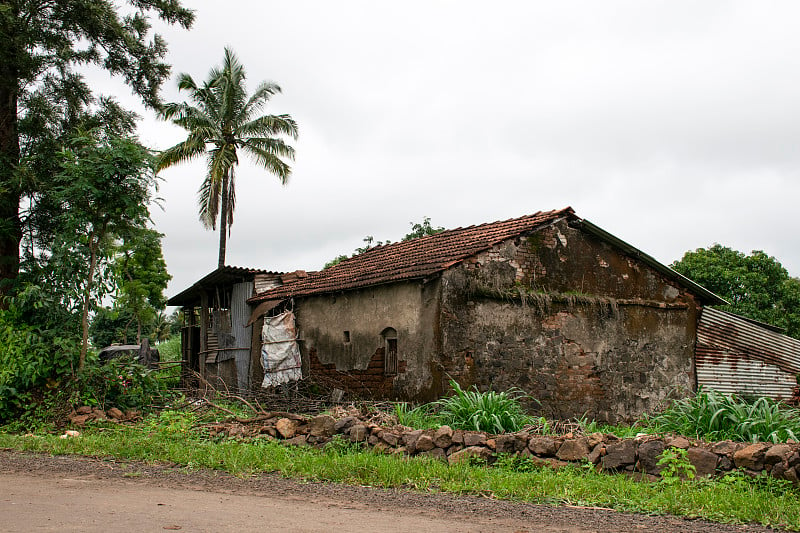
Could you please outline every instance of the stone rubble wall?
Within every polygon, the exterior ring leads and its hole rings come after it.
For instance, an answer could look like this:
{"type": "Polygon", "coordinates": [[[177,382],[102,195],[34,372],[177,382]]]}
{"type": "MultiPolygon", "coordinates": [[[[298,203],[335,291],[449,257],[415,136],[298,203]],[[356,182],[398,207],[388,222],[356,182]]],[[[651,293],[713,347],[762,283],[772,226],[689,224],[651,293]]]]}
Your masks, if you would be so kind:
{"type": "Polygon", "coordinates": [[[312,418],[286,413],[276,413],[247,423],[220,423],[206,426],[211,435],[275,438],[291,445],[309,445],[321,447],[337,436],[355,443],[363,443],[383,452],[400,455],[432,457],[453,464],[474,458],[491,462],[501,454],[517,454],[556,468],[569,464],[594,464],[599,471],[636,473],[648,479],[657,480],[663,467],[656,464],[664,450],[671,447],[687,450],[687,458],[695,468],[697,477],[722,475],[737,468],[753,476],[766,472],[776,478],[789,480],[797,486],[800,482],[800,444],[743,443],[728,441],[710,443],[678,437],[644,435],[633,439],[620,439],[610,434],[548,436],[524,432],[496,435],[473,431],[454,430],[445,425],[437,429],[416,430],[400,425],[387,427],[351,415],[337,419],[329,415],[320,415],[312,418]]]}

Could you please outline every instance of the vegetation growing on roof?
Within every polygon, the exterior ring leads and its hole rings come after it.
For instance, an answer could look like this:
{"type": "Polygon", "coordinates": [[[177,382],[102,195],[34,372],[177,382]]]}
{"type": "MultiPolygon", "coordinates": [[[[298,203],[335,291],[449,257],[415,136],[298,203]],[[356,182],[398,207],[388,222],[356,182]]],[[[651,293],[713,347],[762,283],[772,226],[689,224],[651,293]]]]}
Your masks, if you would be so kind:
{"type": "MultiPolygon", "coordinates": [[[[446,230],[444,227],[433,227],[430,222],[430,217],[424,216],[422,223],[416,223],[410,222],[412,230],[402,238],[400,242],[403,242],[422,237],[439,233],[446,230]]],[[[356,248],[353,255],[348,256],[344,254],[336,257],[324,265],[323,269],[336,265],[342,261],[365,252],[374,247],[391,244],[391,240],[381,241],[375,241],[373,235],[367,235],[363,240],[364,246],[356,248]]]]}

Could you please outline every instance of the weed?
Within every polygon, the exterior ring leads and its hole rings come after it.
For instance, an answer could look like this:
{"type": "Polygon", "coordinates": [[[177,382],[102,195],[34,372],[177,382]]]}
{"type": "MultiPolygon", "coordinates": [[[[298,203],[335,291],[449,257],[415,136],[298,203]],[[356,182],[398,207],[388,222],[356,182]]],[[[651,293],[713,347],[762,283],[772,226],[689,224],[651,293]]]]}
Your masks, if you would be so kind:
{"type": "Polygon", "coordinates": [[[457,429],[473,430],[500,433],[517,431],[530,422],[532,418],[525,413],[519,401],[525,394],[515,388],[503,392],[489,391],[481,393],[475,387],[464,391],[455,380],[450,380],[450,384],[454,391],[455,395],[434,402],[441,421],[457,429]]]}
{"type": "Polygon", "coordinates": [[[790,491],[798,492],[797,490],[789,480],[776,478],[763,471],[754,476],[742,470],[733,470],[718,479],[719,483],[735,487],[740,490],[748,490],[754,488],[768,492],[777,496],[784,494],[790,491]]]}
{"type": "Polygon", "coordinates": [[[518,454],[505,454],[499,454],[495,462],[493,463],[493,467],[513,472],[532,473],[542,468],[540,460],[539,462],[530,457],[523,456],[518,454]]]}
{"type": "Polygon", "coordinates": [[[437,417],[432,404],[424,404],[412,409],[409,404],[405,402],[395,404],[395,414],[399,423],[405,426],[421,429],[425,429],[437,427],[441,425],[437,417]]]}
{"type": "Polygon", "coordinates": [[[684,449],[673,447],[669,447],[663,451],[657,464],[664,467],[661,473],[662,483],[669,484],[679,483],[684,479],[695,479],[696,468],[690,462],[688,458],[688,451],[684,449]]]}
{"type": "Polygon", "coordinates": [[[363,447],[362,443],[354,442],[339,435],[335,435],[329,443],[325,444],[324,448],[326,452],[337,456],[341,456],[362,451],[364,447],[363,447]]]}

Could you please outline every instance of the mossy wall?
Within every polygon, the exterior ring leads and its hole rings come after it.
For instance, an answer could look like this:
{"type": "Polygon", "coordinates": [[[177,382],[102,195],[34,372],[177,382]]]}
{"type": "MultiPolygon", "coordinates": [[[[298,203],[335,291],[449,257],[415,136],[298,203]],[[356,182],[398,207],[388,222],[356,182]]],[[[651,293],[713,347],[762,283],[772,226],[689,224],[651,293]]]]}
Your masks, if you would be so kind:
{"type": "Polygon", "coordinates": [[[656,408],[671,395],[683,395],[695,389],[693,356],[697,310],[692,296],[639,260],[625,255],[603,242],[561,221],[529,236],[507,241],[443,274],[442,282],[442,312],[440,316],[443,378],[454,377],[463,385],[476,385],[482,390],[518,387],[540,402],[528,405],[549,416],[564,418],[585,416],[612,422],[630,420],[656,408]]]}

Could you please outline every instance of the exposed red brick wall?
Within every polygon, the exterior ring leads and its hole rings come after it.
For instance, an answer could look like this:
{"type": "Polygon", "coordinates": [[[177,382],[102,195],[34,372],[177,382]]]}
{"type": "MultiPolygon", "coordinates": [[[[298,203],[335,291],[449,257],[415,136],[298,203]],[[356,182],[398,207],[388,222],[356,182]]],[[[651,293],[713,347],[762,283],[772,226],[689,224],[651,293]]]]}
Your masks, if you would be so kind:
{"type": "MultiPolygon", "coordinates": [[[[308,353],[310,362],[310,378],[324,385],[339,388],[351,393],[374,398],[390,398],[394,396],[393,385],[395,376],[388,376],[384,375],[385,355],[384,347],[379,347],[371,358],[365,370],[357,370],[341,371],[337,370],[334,363],[324,364],[320,362],[315,348],[311,348],[308,353]]],[[[406,361],[400,360],[398,364],[398,374],[406,371],[406,361]]]]}

